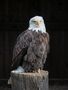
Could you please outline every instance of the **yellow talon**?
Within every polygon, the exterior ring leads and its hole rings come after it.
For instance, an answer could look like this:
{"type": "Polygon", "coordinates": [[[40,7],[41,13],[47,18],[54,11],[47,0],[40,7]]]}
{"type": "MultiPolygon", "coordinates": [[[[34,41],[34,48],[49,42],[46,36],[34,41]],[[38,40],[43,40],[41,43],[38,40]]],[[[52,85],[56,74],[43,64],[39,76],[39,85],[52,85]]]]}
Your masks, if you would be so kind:
{"type": "Polygon", "coordinates": [[[38,69],[38,73],[40,73],[40,69],[38,69]]]}

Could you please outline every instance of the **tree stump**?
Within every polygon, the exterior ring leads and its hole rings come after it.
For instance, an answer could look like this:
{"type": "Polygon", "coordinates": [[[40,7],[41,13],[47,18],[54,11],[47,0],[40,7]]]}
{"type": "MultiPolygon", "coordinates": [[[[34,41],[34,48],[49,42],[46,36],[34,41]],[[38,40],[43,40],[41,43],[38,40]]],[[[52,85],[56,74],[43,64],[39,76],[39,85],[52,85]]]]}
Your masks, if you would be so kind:
{"type": "Polygon", "coordinates": [[[11,72],[11,77],[12,83],[11,88],[12,86],[12,90],[48,90],[48,71],[41,70],[41,72],[39,73],[17,73],[11,72]]]}

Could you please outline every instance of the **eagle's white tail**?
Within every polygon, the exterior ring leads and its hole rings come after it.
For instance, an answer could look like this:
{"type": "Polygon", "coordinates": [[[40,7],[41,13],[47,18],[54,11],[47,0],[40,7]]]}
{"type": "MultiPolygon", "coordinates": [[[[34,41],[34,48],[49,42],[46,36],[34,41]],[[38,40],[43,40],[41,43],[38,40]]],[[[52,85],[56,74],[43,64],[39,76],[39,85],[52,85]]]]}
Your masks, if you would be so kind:
{"type": "MultiPolygon", "coordinates": [[[[24,73],[24,69],[20,66],[16,69],[11,71],[11,72],[16,73],[24,73]]],[[[11,76],[8,80],[8,84],[12,84],[11,76]]]]}

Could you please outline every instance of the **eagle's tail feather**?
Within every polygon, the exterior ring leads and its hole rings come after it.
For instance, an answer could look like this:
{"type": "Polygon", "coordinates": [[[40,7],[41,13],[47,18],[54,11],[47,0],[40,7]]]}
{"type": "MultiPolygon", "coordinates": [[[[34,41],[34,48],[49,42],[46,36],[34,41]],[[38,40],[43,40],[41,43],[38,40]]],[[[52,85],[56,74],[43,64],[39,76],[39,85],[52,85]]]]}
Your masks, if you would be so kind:
{"type": "MultiPolygon", "coordinates": [[[[24,73],[25,72],[23,68],[20,66],[16,69],[11,71],[11,72],[16,73],[24,73]]],[[[8,84],[12,84],[11,76],[8,80],[8,84]]]]}

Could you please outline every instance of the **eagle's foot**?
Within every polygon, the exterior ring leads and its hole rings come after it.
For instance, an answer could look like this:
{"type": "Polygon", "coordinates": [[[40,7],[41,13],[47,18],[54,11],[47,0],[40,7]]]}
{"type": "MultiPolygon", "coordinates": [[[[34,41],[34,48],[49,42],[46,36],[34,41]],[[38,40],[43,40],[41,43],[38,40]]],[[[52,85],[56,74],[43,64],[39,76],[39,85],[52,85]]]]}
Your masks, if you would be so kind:
{"type": "Polygon", "coordinates": [[[34,70],[31,72],[36,73],[40,73],[41,72],[39,68],[38,70],[34,70]]]}
{"type": "Polygon", "coordinates": [[[38,73],[40,73],[40,69],[38,69],[38,73]]]}

